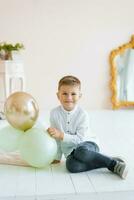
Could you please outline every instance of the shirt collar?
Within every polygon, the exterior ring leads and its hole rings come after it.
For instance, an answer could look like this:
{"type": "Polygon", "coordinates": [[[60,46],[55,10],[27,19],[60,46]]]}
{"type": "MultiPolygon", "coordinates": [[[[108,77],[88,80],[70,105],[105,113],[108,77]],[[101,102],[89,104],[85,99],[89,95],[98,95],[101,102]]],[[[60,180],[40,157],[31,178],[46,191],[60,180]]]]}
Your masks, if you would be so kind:
{"type": "Polygon", "coordinates": [[[76,105],[73,110],[69,111],[65,110],[63,106],[61,104],[61,107],[62,111],[66,114],[70,114],[71,115],[72,114],[77,110],[78,106],[76,105]]]}

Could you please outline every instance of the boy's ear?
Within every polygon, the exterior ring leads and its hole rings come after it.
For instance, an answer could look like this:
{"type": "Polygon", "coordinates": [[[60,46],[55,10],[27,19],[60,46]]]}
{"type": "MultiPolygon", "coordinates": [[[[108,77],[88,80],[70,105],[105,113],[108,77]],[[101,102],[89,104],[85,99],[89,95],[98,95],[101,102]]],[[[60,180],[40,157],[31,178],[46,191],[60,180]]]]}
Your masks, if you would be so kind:
{"type": "Polygon", "coordinates": [[[59,98],[59,93],[58,92],[56,93],[58,100],[59,98]]]}

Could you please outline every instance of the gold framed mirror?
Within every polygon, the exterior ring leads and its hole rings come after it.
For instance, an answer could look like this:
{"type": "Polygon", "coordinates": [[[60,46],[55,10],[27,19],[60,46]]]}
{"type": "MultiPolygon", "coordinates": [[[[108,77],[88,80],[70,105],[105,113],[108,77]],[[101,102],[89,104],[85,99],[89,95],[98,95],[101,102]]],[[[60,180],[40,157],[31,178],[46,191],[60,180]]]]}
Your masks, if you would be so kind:
{"type": "Polygon", "coordinates": [[[120,46],[118,48],[111,51],[109,59],[110,59],[111,75],[110,86],[112,92],[112,96],[111,98],[113,109],[117,109],[123,107],[134,106],[134,35],[132,35],[131,38],[131,40],[127,43],[120,46]]]}

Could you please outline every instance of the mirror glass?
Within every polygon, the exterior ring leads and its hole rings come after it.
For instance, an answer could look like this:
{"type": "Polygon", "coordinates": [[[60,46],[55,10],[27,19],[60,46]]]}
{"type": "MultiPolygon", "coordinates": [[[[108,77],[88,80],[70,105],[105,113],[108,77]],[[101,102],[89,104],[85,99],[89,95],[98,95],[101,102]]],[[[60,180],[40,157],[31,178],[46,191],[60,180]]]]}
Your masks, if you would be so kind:
{"type": "Polygon", "coordinates": [[[117,108],[129,106],[134,106],[134,36],[132,36],[130,42],[119,47],[111,52],[110,56],[111,72],[111,81],[112,97],[112,102],[113,108],[117,108]]]}

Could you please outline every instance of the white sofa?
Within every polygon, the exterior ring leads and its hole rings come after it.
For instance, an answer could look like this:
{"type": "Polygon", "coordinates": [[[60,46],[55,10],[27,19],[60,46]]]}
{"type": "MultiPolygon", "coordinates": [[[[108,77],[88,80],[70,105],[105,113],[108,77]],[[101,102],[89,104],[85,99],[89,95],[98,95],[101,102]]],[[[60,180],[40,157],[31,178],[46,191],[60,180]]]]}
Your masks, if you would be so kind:
{"type": "MultiPolygon", "coordinates": [[[[127,163],[129,168],[129,172],[126,180],[122,180],[117,176],[105,169],[101,169],[75,174],[71,174],[66,170],[64,160],[61,164],[51,165],[46,168],[42,169],[36,169],[28,167],[22,167],[7,165],[0,165],[0,199],[28,199],[53,200],[57,199],[72,200],[88,199],[97,200],[113,200],[111,199],[134,200],[134,164],[133,160],[134,150],[134,110],[120,110],[116,111],[108,110],[101,110],[99,111],[89,111],[91,129],[96,135],[99,139],[101,150],[104,153],[113,156],[118,156],[124,157],[127,163]]],[[[48,121],[48,112],[44,112],[40,120],[44,120],[48,121]]],[[[0,120],[0,127],[2,127],[3,122],[0,120]]]]}

